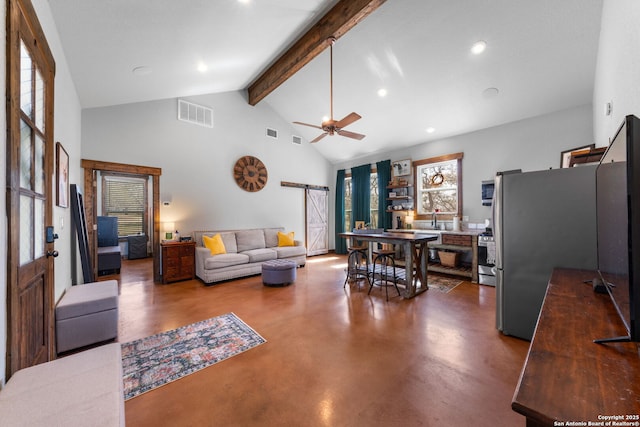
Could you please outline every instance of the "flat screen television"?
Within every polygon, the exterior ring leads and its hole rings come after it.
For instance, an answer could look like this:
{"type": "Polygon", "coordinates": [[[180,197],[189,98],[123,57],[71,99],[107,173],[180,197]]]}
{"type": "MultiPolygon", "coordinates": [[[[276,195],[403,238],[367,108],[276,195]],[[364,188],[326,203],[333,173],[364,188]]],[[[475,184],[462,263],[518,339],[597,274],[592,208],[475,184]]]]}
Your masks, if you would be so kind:
{"type": "Polygon", "coordinates": [[[602,158],[596,170],[597,247],[598,273],[629,335],[599,339],[598,343],[621,341],[640,342],[640,119],[630,114],[623,121],[602,158]]]}

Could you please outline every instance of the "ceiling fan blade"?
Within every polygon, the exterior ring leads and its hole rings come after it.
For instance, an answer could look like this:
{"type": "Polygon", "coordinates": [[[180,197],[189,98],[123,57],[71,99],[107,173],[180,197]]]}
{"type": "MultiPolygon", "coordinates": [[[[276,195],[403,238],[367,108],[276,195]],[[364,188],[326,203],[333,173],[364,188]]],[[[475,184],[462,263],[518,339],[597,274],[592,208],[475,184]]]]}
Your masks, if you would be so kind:
{"type": "Polygon", "coordinates": [[[335,127],[342,128],[360,119],[362,117],[361,116],[354,112],[353,112],[348,115],[339,121],[335,123],[335,127]]]}
{"type": "Polygon", "coordinates": [[[326,132],[322,134],[315,138],[314,140],[310,141],[310,143],[315,143],[322,139],[323,138],[329,133],[326,132]]]}
{"type": "Polygon", "coordinates": [[[340,131],[336,131],[339,135],[350,138],[354,139],[361,140],[365,137],[365,135],[353,132],[342,130],[338,130],[340,131]]]}
{"type": "Polygon", "coordinates": [[[314,125],[313,124],[309,124],[301,122],[294,121],[293,123],[296,124],[307,126],[319,129],[324,129],[320,126],[314,125]]]}

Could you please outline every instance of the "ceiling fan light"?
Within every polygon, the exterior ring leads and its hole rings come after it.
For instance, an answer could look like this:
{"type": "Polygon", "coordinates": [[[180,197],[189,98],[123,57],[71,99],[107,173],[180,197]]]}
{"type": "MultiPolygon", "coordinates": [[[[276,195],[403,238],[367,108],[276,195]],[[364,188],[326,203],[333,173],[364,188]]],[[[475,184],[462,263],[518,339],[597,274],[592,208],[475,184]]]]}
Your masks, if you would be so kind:
{"type": "Polygon", "coordinates": [[[293,123],[320,129],[325,132],[310,142],[315,143],[327,135],[331,136],[335,134],[341,135],[349,138],[361,140],[365,137],[365,135],[353,132],[343,130],[343,128],[362,118],[359,114],[353,112],[338,121],[333,118],[333,45],[335,42],[335,37],[330,37],[328,41],[330,49],[330,117],[324,117],[320,126],[310,124],[301,122],[295,122],[293,123]]]}

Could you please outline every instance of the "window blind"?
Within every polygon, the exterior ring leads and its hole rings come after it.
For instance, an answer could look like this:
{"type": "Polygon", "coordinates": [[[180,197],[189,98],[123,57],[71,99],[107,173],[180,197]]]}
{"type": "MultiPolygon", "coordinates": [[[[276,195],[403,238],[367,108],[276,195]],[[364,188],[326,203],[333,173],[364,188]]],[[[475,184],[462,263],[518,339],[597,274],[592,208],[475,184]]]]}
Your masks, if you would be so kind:
{"type": "Polygon", "coordinates": [[[107,216],[114,216],[118,218],[118,233],[119,237],[144,233],[145,227],[146,197],[146,181],[127,178],[109,177],[105,177],[103,184],[103,214],[107,216]]]}

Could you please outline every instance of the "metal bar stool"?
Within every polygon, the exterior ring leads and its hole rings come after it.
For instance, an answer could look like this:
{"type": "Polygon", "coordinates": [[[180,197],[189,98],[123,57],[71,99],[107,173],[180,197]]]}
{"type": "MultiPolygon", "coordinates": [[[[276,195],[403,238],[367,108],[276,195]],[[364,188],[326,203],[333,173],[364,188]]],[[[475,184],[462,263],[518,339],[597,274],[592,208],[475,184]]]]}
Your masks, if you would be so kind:
{"type": "Polygon", "coordinates": [[[346,276],[343,288],[346,287],[347,283],[351,280],[355,281],[358,285],[359,290],[359,280],[366,280],[370,285],[369,270],[368,250],[367,246],[353,246],[348,248],[348,252],[349,252],[347,265],[346,276]]]}
{"type": "Polygon", "coordinates": [[[395,260],[395,251],[391,249],[374,249],[373,252],[375,256],[373,262],[372,272],[373,280],[371,280],[368,293],[369,295],[374,285],[385,287],[387,302],[389,298],[388,292],[389,282],[392,282],[399,296],[401,295],[397,285],[397,280],[395,260]]]}

